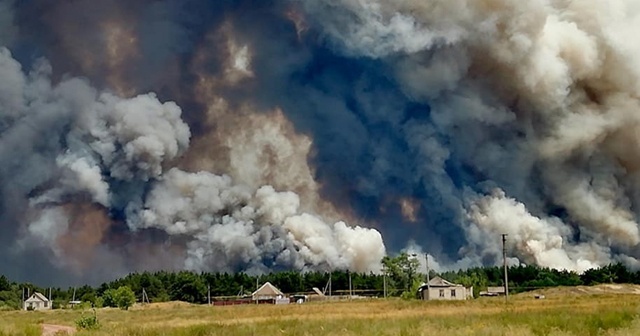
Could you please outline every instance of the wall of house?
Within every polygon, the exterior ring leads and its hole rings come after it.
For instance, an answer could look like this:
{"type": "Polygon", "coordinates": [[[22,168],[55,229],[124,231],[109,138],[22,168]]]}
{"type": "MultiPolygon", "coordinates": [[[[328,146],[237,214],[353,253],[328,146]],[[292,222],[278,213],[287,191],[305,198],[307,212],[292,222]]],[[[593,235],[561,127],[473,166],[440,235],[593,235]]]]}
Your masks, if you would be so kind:
{"type": "Polygon", "coordinates": [[[472,293],[472,289],[471,291],[464,287],[432,287],[429,289],[424,289],[423,295],[428,293],[427,297],[422,296],[424,300],[465,300],[469,297],[469,293],[472,293]]]}
{"type": "Polygon", "coordinates": [[[24,310],[26,310],[30,307],[31,307],[35,310],[46,310],[51,309],[51,303],[49,302],[35,301],[25,301],[24,304],[24,310]]]}

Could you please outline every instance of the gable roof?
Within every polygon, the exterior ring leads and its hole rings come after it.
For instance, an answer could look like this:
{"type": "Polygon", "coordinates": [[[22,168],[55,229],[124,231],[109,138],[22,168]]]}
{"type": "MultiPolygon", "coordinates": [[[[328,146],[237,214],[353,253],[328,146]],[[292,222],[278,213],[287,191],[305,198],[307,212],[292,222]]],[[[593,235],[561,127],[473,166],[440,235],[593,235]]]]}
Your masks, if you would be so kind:
{"type": "Polygon", "coordinates": [[[49,302],[49,300],[42,294],[38,292],[36,292],[28,298],[30,299],[25,300],[28,302],[40,301],[41,302],[49,302]]]}
{"type": "Polygon", "coordinates": [[[252,296],[257,296],[255,295],[262,296],[271,296],[284,295],[283,293],[269,282],[264,283],[259,289],[252,293],[252,296]]]}
{"type": "Polygon", "coordinates": [[[457,287],[462,285],[452,283],[446,280],[445,280],[438,276],[435,277],[429,281],[428,285],[431,287],[457,287]]]}

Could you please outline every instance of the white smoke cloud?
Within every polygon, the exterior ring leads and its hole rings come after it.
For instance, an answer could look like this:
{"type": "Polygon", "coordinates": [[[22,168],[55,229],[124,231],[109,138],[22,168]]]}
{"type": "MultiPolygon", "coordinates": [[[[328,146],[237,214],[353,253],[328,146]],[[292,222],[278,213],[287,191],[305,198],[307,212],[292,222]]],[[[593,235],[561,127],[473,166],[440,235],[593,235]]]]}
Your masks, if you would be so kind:
{"type": "Polygon", "coordinates": [[[65,168],[68,173],[60,182],[64,185],[63,189],[74,192],[80,192],[87,191],[91,194],[93,201],[109,208],[109,185],[104,179],[101,168],[94,162],[89,161],[87,157],[78,157],[71,155],[58,156],[58,166],[65,168]]]}
{"type": "Polygon", "coordinates": [[[468,215],[472,225],[467,228],[467,234],[470,242],[479,248],[475,252],[479,258],[486,254],[500,255],[501,248],[500,235],[504,233],[508,235],[509,245],[513,248],[513,252],[526,263],[531,263],[545,267],[582,271],[605,264],[609,257],[609,251],[601,251],[597,245],[583,244],[576,245],[571,242],[572,229],[557,217],[539,218],[529,213],[524,204],[506,196],[504,191],[497,189],[490,195],[478,198],[470,205],[468,215]]]}
{"type": "Polygon", "coordinates": [[[25,80],[21,70],[21,66],[17,61],[13,59],[9,50],[3,47],[0,47],[0,77],[4,79],[0,83],[0,118],[4,119],[18,117],[22,110],[24,95],[22,91],[25,86],[25,80]]]}
{"type": "Polygon", "coordinates": [[[56,246],[56,239],[67,232],[69,224],[67,216],[61,208],[51,208],[43,210],[39,218],[31,223],[28,228],[29,235],[27,238],[20,242],[23,248],[28,248],[26,245],[33,241],[44,245],[53,247],[54,251],[59,256],[56,246]]]}
{"type": "Polygon", "coordinates": [[[373,57],[383,57],[397,53],[413,53],[436,46],[454,43],[461,39],[464,35],[463,31],[454,26],[442,27],[426,27],[413,16],[389,9],[387,4],[382,1],[351,1],[347,0],[335,1],[298,0],[303,3],[306,11],[317,20],[321,20],[324,31],[334,41],[340,44],[340,49],[344,52],[351,54],[373,57]]]}
{"type": "Polygon", "coordinates": [[[331,225],[312,214],[299,212],[299,197],[293,192],[279,192],[269,185],[254,190],[234,184],[229,177],[216,175],[206,172],[190,173],[174,168],[166,172],[158,182],[154,184],[139,216],[128,223],[134,229],[157,228],[174,235],[184,236],[189,240],[186,267],[197,270],[216,269],[232,270],[239,265],[248,265],[257,270],[265,270],[271,266],[263,264],[266,259],[276,262],[273,266],[303,269],[349,268],[355,271],[365,271],[378,270],[381,258],[386,254],[381,235],[377,231],[358,227],[348,227],[343,221],[331,225]]]}
{"type": "MultiPolygon", "coordinates": [[[[640,205],[638,177],[640,142],[637,137],[640,84],[640,43],[631,37],[640,27],[640,5],[634,1],[603,2],[531,1],[498,0],[491,3],[463,0],[429,2],[410,0],[387,2],[373,0],[343,1],[301,1],[310,14],[316,14],[319,26],[339,52],[374,58],[386,58],[395,67],[397,81],[408,97],[431,104],[431,117],[441,134],[452,140],[451,146],[438,145],[420,125],[412,134],[421,134],[421,147],[431,163],[423,168],[431,174],[445,168],[441,153],[455,154],[485,177],[484,185],[502,186],[504,191],[482,197],[471,193],[466,200],[466,218],[455,223],[463,229],[470,246],[462,250],[461,260],[499,254],[492,246],[500,232],[511,234],[514,250],[521,259],[545,266],[580,270],[618,260],[634,265],[640,239],[637,210],[640,205]],[[551,207],[567,212],[562,219],[547,215],[551,207]]],[[[452,184],[443,173],[438,188],[445,200],[454,193],[452,184]]],[[[450,208],[457,208],[457,202],[452,196],[450,208]]]]}
{"type": "MultiPolygon", "coordinates": [[[[439,234],[455,226],[465,237],[445,237],[461,247],[437,246],[435,239],[410,249],[434,253],[438,259],[437,268],[492,263],[499,254],[499,233],[509,233],[510,250],[523,262],[578,271],[617,260],[636,266],[640,257],[639,211],[640,207],[640,118],[640,43],[634,38],[640,28],[640,5],[635,1],[571,1],[373,0],[296,0],[307,17],[298,17],[342,56],[376,59],[385,77],[396,81],[399,91],[373,98],[366,74],[356,82],[356,102],[344,102],[341,89],[354,83],[333,83],[340,76],[323,76],[319,96],[310,99],[320,110],[350,112],[352,103],[364,110],[357,117],[329,114],[320,120],[338,123],[363,118],[352,138],[367,136],[371,123],[399,134],[379,140],[365,156],[371,156],[370,175],[354,176],[356,193],[378,196],[387,192],[377,185],[382,180],[400,179],[397,198],[411,192],[430,195],[423,208],[416,205],[411,218],[417,225],[428,216],[448,218],[439,234]],[[408,151],[412,167],[395,174],[392,152],[408,151]],[[402,115],[405,105],[416,102],[431,107],[418,118],[402,115]],[[469,169],[464,177],[452,178],[448,164],[453,162],[469,169]],[[453,249],[460,252],[450,261],[453,249]]],[[[245,84],[297,83],[277,77],[300,71],[264,71],[270,51],[255,49],[262,45],[234,32],[229,23],[230,40],[219,44],[228,50],[197,53],[192,69],[208,74],[209,62],[227,58],[219,77],[203,75],[196,80],[197,102],[209,107],[202,117],[213,131],[199,139],[198,149],[188,153],[192,133],[183,121],[181,108],[173,102],[161,102],[153,92],[126,99],[92,88],[85,80],[63,76],[60,83],[53,83],[51,65],[38,60],[27,74],[6,48],[0,49],[0,188],[6,209],[18,220],[26,221],[20,231],[52,248],[69,227],[62,204],[88,201],[123,214],[131,231],[162,230],[186,251],[185,267],[192,269],[236,270],[244,268],[259,271],[269,267],[375,269],[386,250],[379,232],[324,219],[340,212],[320,198],[320,188],[342,187],[316,180],[308,159],[316,150],[325,156],[312,120],[298,126],[285,110],[259,114],[252,110],[263,101],[241,102],[245,84]],[[196,169],[175,170],[185,152],[206,162],[196,169]],[[7,206],[26,197],[26,208],[7,206]],[[228,176],[199,171],[227,172],[228,176]]],[[[13,1],[0,1],[0,45],[12,41],[18,32],[13,23],[13,1]]],[[[145,52],[142,34],[128,28],[125,49],[145,52]]],[[[107,67],[119,73],[129,69],[126,56],[107,67]]],[[[127,88],[137,86],[119,75],[105,81],[127,88]]],[[[285,68],[308,57],[293,53],[285,68]]],[[[331,135],[339,136],[344,129],[331,124],[331,135]]],[[[107,50],[118,50],[118,39],[111,40],[107,50]]],[[[310,43],[298,30],[299,46],[310,43]]],[[[267,87],[260,95],[283,94],[267,87]]],[[[100,58],[88,57],[84,70],[100,58]]],[[[353,145],[353,150],[367,150],[365,146],[353,145]]]]}
{"type": "MultiPolygon", "coordinates": [[[[190,173],[169,167],[188,149],[191,135],[189,128],[181,118],[181,108],[172,102],[160,102],[153,92],[125,99],[108,92],[99,92],[82,79],[64,77],[60,83],[51,83],[51,65],[42,59],[37,62],[29,75],[24,74],[19,64],[4,47],[0,52],[0,74],[4,75],[0,88],[0,117],[6,130],[0,143],[0,155],[5,159],[17,153],[48,163],[20,172],[32,184],[24,188],[30,192],[37,190],[29,199],[30,218],[24,228],[23,248],[42,246],[53,251],[56,258],[73,258],[60,244],[60,236],[66,241],[72,230],[84,230],[78,225],[89,225],[92,219],[83,217],[82,211],[89,211],[101,221],[108,220],[105,209],[124,206],[130,230],[160,229],[170,236],[178,236],[186,249],[185,268],[202,270],[245,270],[264,271],[272,267],[307,269],[347,268],[357,271],[377,270],[385,249],[380,232],[359,227],[349,227],[343,222],[328,224],[315,214],[301,212],[299,195],[289,191],[279,192],[269,185],[259,187],[234,185],[230,177],[203,172],[190,173]],[[39,142],[47,142],[53,147],[40,154],[36,148],[39,142]],[[99,204],[99,208],[66,206],[77,202],[99,204]],[[21,144],[24,149],[14,148],[12,143],[21,144]],[[145,187],[151,188],[145,197],[145,187]]],[[[275,142],[286,145],[276,154],[290,157],[296,153],[292,144],[282,137],[275,142]]],[[[113,257],[108,246],[101,246],[100,237],[95,238],[97,244],[94,248],[105,258],[113,257]]],[[[237,64],[245,70],[248,65],[248,50],[245,46],[238,57],[247,59],[237,64]]],[[[99,236],[105,233],[105,222],[94,228],[99,236]]],[[[56,265],[81,265],[72,261],[56,265]]],[[[300,155],[308,152],[308,140],[300,155]]]]}
{"type": "Polygon", "coordinates": [[[173,102],[160,103],[154,93],[139,95],[130,99],[122,99],[107,93],[101,94],[95,106],[91,108],[89,116],[84,116],[77,132],[93,138],[89,145],[101,158],[105,165],[109,167],[109,173],[112,177],[124,180],[139,178],[143,180],[160,176],[163,169],[163,163],[174,159],[188,147],[190,135],[189,127],[181,120],[181,109],[173,102]]]}

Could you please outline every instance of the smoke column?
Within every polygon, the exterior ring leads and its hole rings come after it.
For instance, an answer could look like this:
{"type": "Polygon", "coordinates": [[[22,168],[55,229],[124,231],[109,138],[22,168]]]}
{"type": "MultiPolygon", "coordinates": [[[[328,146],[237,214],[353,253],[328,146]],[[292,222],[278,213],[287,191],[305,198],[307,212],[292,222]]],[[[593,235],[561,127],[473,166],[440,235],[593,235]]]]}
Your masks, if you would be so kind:
{"type": "Polygon", "coordinates": [[[640,43],[633,37],[640,28],[640,5],[634,1],[502,0],[393,1],[367,0],[289,0],[208,2],[199,0],[15,1],[0,1],[0,272],[21,280],[94,283],[133,271],[167,269],[261,273],[278,269],[379,271],[382,256],[402,250],[428,252],[439,269],[499,264],[501,256],[500,233],[509,233],[508,248],[513,262],[580,271],[618,261],[637,268],[640,255],[640,139],[637,135],[640,125],[640,43]]]}

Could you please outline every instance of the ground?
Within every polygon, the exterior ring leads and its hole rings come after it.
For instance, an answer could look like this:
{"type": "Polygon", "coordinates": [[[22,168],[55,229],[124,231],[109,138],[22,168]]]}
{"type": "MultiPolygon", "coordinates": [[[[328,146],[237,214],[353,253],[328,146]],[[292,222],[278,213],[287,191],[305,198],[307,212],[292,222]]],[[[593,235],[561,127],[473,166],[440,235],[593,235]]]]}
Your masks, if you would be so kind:
{"type": "Polygon", "coordinates": [[[71,327],[67,326],[56,325],[48,324],[41,324],[42,330],[42,336],[54,336],[62,334],[72,335],[71,334],[75,333],[75,329],[71,327]]]}
{"type": "MultiPolygon", "coordinates": [[[[346,335],[512,335],[516,336],[543,335],[565,336],[574,335],[602,335],[615,336],[640,335],[640,287],[629,285],[609,285],[607,286],[559,288],[513,295],[505,302],[504,298],[484,298],[463,302],[429,302],[388,299],[309,303],[288,306],[256,305],[213,307],[174,302],[137,306],[128,311],[116,309],[99,309],[97,313],[102,327],[94,331],[78,331],[75,336],[90,335],[168,335],[346,335]],[[535,299],[536,294],[543,294],[545,299],[535,299]]],[[[41,312],[0,312],[0,336],[13,335],[53,335],[54,326],[74,327],[76,320],[88,312],[65,310],[41,312]]]]}

